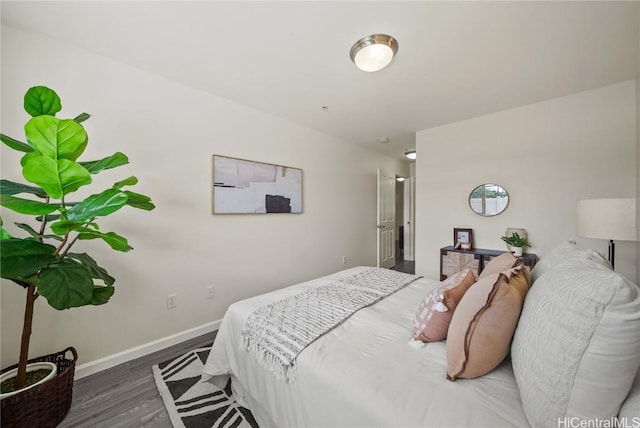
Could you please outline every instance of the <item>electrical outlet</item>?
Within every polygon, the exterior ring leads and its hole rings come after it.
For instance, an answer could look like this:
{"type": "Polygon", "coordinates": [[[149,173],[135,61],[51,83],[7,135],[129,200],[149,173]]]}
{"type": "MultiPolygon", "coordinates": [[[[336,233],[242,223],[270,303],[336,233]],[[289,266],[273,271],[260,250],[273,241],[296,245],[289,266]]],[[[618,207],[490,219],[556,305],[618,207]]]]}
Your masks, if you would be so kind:
{"type": "Polygon", "coordinates": [[[211,299],[215,298],[215,288],[214,286],[210,286],[206,288],[207,294],[207,299],[211,299]]]}
{"type": "Polygon", "coordinates": [[[342,264],[346,264],[347,262],[347,256],[343,256],[342,259],[342,264]]]}
{"type": "Polygon", "coordinates": [[[167,296],[167,309],[172,309],[177,307],[177,296],[176,294],[172,294],[167,296]]]}

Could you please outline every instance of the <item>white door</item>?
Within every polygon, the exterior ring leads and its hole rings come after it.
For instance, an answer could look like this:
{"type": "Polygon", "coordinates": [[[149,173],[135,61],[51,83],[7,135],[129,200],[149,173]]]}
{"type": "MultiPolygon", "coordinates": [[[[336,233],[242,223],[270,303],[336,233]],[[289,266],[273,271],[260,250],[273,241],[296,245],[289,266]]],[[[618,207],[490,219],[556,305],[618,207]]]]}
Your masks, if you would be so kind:
{"type": "Polygon", "coordinates": [[[378,194],[377,199],[377,248],[378,252],[377,263],[377,267],[387,268],[391,268],[395,266],[395,177],[385,173],[378,169],[377,174],[377,190],[378,194]]]}
{"type": "Polygon", "coordinates": [[[404,182],[404,256],[404,260],[413,261],[415,260],[415,240],[414,242],[415,233],[415,177],[407,177],[404,182]]]}

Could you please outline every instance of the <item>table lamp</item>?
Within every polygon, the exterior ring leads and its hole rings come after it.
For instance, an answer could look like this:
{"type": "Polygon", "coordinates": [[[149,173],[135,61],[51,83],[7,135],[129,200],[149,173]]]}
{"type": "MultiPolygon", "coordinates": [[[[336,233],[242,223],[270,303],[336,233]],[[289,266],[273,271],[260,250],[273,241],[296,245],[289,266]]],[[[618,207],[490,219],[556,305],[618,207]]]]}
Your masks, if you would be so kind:
{"type": "Polygon", "coordinates": [[[609,258],[612,268],[614,267],[615,251],[615,245],[614,241],[637,241],[636,222],[636,200],[632,198],[627,199],[597,199],[579,200],[577,207],[577,235],[583,237],[609,240],[609,258]]]}

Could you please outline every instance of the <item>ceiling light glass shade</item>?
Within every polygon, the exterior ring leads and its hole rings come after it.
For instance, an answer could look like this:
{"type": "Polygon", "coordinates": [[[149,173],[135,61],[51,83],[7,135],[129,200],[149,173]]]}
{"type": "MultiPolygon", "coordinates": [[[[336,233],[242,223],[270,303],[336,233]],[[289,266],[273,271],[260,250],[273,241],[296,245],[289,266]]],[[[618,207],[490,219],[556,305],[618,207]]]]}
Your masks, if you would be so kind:
{"type": "Polygon", "coordinates": [[[416,150],[409,150],[405,152],[405,156],[410,159],[415,160],[416,158],[416,150]]]}
{"type": "Polygon", "coordinates": [[[374,34],[359,40],[355,43],[351,49],[350,54],[351,59],[360,70],[367,72],[373,72],[378,71],[386,67],[391,62],[398,50],[398,43],[393,37],[383,34],[374,34]]]}

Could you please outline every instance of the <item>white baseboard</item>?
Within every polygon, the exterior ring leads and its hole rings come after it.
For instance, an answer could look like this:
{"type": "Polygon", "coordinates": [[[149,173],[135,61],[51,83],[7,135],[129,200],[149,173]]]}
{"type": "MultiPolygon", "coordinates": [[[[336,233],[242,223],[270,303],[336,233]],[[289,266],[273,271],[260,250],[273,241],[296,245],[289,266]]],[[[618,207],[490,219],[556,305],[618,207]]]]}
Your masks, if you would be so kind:
{"type": "Polygon", "coordinates": [[[118,365],[152,353],[197,337],[217,330],[220,327],[221,319],[213,322],[162,338],[100,359],[76,366],[74,379],[76,380],[107,369],[114,367],[118,365]]]}

